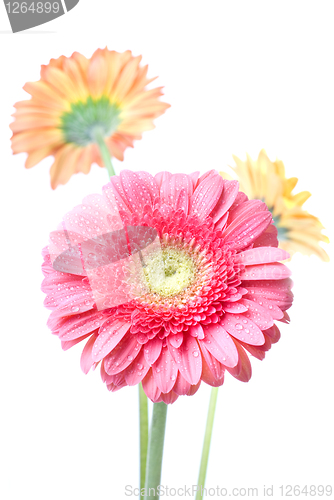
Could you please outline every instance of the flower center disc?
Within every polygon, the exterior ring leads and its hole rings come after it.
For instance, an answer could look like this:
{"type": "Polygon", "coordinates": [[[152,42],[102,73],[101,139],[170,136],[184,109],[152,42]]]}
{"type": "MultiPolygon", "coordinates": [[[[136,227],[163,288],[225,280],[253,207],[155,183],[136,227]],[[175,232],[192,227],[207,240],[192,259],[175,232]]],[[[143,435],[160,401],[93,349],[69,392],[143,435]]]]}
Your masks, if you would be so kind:
{"type": "Polygon", "coordinates": [[[104,137],[109,136],[116,130],[121,121],[119,117],[120,113],[119,107],[111,102],[105,95],[98,99],[93,99],[89,96],[85,103],[81,101],[71,104],[71,111],[64,113],[61,117],[61,122],[60,127],[63,132],[66,143],[74,143],[80,146],[86,146],[94,141],[93,132],[96,127],[100,128],[104,137]]]}
{"type": "Polygon", "coordinates": [[[143,268],[145,282],[150,291],[164,297],[174,296],[178,294],[190,286],[194,280],[196,272],[196,267],[191,257],[186,252],[176,249],[167,248],[150,256],[143,268]]]}

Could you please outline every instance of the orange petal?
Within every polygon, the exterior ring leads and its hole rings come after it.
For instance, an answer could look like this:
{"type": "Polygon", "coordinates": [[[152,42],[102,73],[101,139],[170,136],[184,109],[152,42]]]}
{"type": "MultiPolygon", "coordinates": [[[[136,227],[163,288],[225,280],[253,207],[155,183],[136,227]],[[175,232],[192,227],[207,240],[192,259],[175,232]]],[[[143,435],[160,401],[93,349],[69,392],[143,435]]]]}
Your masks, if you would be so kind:
{"type": "Polygon", "coordinates": [[[123,69],[119,77],[116,85],[113,92],[113,95],[117,101],[121,103],[123,99],[131,88],[135,80],[140,61],[141,61],[142,57],[138,56],[129,61],[123,69]]]}
{"type": "Polygon", "coordinates": [[[68,100],[64,99],[56,90],[47,83],[43,81],[36,82],[28,82],[24,85],[23,89],[33,96],[32,97],[36,99],[35,104],[45,105],[52,108],[62,111],[70,109],[69,105],[68,100]]]}
{"type": "Polygon", "coordinates": [[[76,173],[81,172],[85,173],[83,174],[88,174],[91,168],[91,166],[93,162],[93,151],[94,145],[89,145],[84,148],[83,148],[78,160],[77,164],[76,173]]]}
{"type": "Polygon", "coordinates": [[[77,101],[80,97],[76,86],[67,73],[62,70],[55,67],[49,66],[42,66],[41,73],[42,77],[54,88],[68,101],[77,101]]]}
{"type": "Polygon", "coordinates": [[[75,146],[71,144],[67,144],[57,152],[55,156],[55,160],[50,170],[51,184],[52,189],[54,189],[60,184],[66,184],[69,180],[72,175],[76,172],[77,164],[79,157],[81,153],[82,149],[75,146]]]}
{"type": "Polygon", "coordinates": [[[140,134],[145,131],[151,130],[155,128],[155,126],[151,119],[141,119],[137,120],[130,120],[122,122],[119,126],[118,129],[119,132],[123,132],[129,134],[140,134]]]}
{"type": "Polygon", "coordinates": [[[59,111],[54,109],[43,106],[37,106],[33,99],[30,101],[27,102],[31,102],[34,104],[31,106],[22,106],[18,107],[16,111],[14,112],[12,116],[17,119],[21,117],[25,118],[27,115],[31,116],[38,115],[52,117],[57,120],[61,114],[59,111]]]}
{"type": "Polygon", "coordinates": [[[85,101],[89,94],[86,77],[82,73],[79,63],[73,58],[66,58],[63,64],[64,70],[69,76],[72,81],[75,85],[77,94],[79,100],[85,101]]]}
{"type": "Polygon", "coordinates": [[[59,121],[52,117],[52,116],[36,114],[32,114],[30,115],[26,115],[16,119],[13,123],[10,124],[10,127],[13,132],[20,132],[33,129],[41,129],[45,127],[57,127],[59,121]]]}
{"type": "Polygon", "coordinates": [[[53,148],[47,147],[43,148],[40,148],[33,151],[28,154],[25,164],[25,168],[29,169],[33,167],[45,158],[53,154],[53,148]]]}
{"type": "Polygon", "coordinates": [[[12,149],[14,154],[25,152],[30,152],[35,150],[38,148],[42,148],[48,146],[56,147],[63,143],[63,139],[61,131],[57,129],[52,128],[50,129],[37,129],[33,131],[21,132],[13,135],[12,140],[12,149]]]}
{"type": "Polygon", "coordinates": [[[108,66],[106,58],[103,51],[99,49],[94,52],[94,53],[89,63],[87,75],[89,89],[92,96],[94,98],[100,97],[103,93],[108,81],[109,77],[108,66]]]}

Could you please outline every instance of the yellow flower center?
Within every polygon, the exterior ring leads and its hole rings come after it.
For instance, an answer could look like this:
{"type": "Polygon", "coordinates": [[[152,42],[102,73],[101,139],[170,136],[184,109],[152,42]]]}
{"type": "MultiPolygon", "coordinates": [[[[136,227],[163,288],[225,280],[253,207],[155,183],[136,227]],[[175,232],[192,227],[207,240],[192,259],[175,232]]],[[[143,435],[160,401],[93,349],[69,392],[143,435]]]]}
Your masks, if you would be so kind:
{"type": "Polygon", "coordinates": [[[177,249],[168,247],[149,256],[143,268],[144,280],[151,293],[155,293],[164,297],[169,297],[178,294],[187,288],[193,283],[196,273],[196,267],[191,257],[184,251],[177,249]]]}

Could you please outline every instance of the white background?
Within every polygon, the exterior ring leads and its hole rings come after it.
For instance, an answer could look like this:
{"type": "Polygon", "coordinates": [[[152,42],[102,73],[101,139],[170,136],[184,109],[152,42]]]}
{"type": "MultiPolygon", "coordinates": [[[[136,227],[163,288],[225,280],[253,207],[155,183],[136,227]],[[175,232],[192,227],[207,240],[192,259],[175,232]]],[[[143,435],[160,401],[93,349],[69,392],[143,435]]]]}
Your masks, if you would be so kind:
{"type": "MultiPolygon", "coordinates": [[[[46,326],[48,311],[43,308],[41,250],[48,243],[48,234],[67,212],[87,194],[100,191],[108,179],[105,171],[94,165],[89,176],[77,175],[53,192],[49,186],[50,157],[28,172],[23,166],[25,155],[11,156],[9,126],[14,102],[27,98],[21,86],[39,78],[40,65],[62,54],[69,56],[76,50],[90,57],[96,48],[105,46],[120,51],[131,49],[135,55],[142,54],[152,76],[159,75],[158,83],[165,86],[165,100],[173,105],[156,123],[157,127],[126,153],[124,164],[115,162],[116,168],[145,169],[153,173],[161,170],[182,171],[221,169],[232,163],[232,153],[244,157],[248,151],[254,158],[263,146],[273,160],[277,156],[285,162],[287,175],[300,177],[298,188],[313,192],[305,207],[320,218],[333,240],[333,198],[334,139],[333,2],[208,1],[81,0],[77,7],[63,17],[24,33],[12,35],[2,2],[0,6],[1,75],[0,79],[1,225],[2,278],[1,414],[2,496],[4,500],[126,499],[124,486],[138,484],[138,429],[137,388],[126,388],[115,394],[108,393],[97,372],[84,376],[79,367],[81,344],[64,353],[46,326]]],[[[291,312],[292,323],[281,328],[282,338],[261,362],[252,358],[253,377],[247,385],[228,377],[220,390],[207,481],[207,487],[257,487],[262,497],[263,486],[273,486],[279,499],[279,485],[331,484],[333,435],[333,264],[297,255],[290,264],[293,271],[295,302],[291,312]]],[[[210,389],[204,385],[193,398],[181,397],[169,410],[162,484],[174,487],[196,483],[210,389]]]]}

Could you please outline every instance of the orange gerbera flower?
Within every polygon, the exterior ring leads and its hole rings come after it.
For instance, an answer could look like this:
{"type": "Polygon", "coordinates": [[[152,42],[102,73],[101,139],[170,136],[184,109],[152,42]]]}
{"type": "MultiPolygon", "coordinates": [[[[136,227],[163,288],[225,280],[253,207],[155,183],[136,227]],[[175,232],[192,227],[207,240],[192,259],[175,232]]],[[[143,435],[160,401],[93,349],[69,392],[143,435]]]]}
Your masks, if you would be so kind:
{"type": "Polygon", "coordinates": [[[285,174],[285,168],[283,162],[279,160],[272,162],[268,157],[265,151],[261,150],[256,161],[252,160],[248,155],[245,162],[233,155],[236,165],[233,169],[234,177],[222,172],[223,177],[237,179],[241,190],[251,199],[259,199],[265,202],[272,213],[273,219],[278,231],[279,246],[291,255],[297,252],[307,255],[315,254],[324,261],[328,261],[329,257],[319,243],[324,242],[329,243],[328,237],[322,233],[323,226],[318,218],[307,212],[302,206],[311,195],[310,191],[305,191],[294,194],[292,192],[298,181],[297,177],[287,178],[285,174]]]}
{"type": "Polygon", "coordinates": [[[50,171],[52,189],[69,181],[72,174],[80,172],[88,173],[93,162],[103,165],[100,153],[96,144],[98,135],[104,139],[111,155],[119,160],[123,160],[125,148],[133,146],[133,141],[141,138],[143,131],[154,128],[153,119],[161,115],[170,106],[158,100],[162,94],[161,87],[148,90],[146,86],[156,78],[147,79],[147,66],[140,66],[141,56],[135,57],[128,51],[120,53],[106,49],[97,49],[90,59],[77,52],[70,57],[62,56],[41,67],[41,79],[35,83],[27,82],[23,88],[32,96],[30,100],[21,101],[15,104],[15,120],[11,125],[13,154],[27,152],[28,156],[25,163],[26,168],[31,168],[51,154],[55,159],[50,171]]]}

